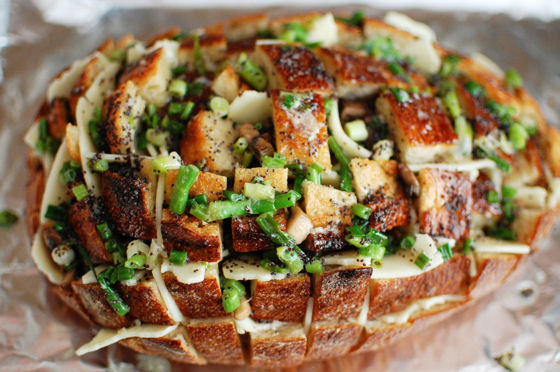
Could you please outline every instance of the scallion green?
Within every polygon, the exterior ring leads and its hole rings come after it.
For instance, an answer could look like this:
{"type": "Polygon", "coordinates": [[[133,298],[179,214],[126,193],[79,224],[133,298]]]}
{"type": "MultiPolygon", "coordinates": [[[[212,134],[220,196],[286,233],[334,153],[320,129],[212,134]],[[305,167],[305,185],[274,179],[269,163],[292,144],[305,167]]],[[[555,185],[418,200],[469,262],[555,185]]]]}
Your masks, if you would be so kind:
{"type": "Polygon", "coordinates": [[[171,249],[169,256],[169,262],[175,265],[183,265],[186,263],[188,256],[186,251],[172,250],[171,249]]]}
{"type": "Polygon", "coordinates": [[[185,96],[187,92],[187,83],[183,80],[177,79],[175,79],[170,82],[169,89],[169,93],[171,96],[181,98],[185,96]]]}
{"type": "Polygon", "coordinates": [[[278,153],[274,153],[272,157],[266,155],[262,157],[261,162],[262,160],[262,166],[266,168],[283,168],[286,164],[286,159],[284,155],[278,153]]]}
{"type": "Polygon", "coordinates": [[[420,253],[422,254],[418,255],[414,262],[414,264],[420,268],[422,271],[430,261],[430,258],[424,253],[420,253]]]}
{"type": "Polygon", "coordinates": [[[78,201],[80,201],[88,197],[89,193],[89,192],[84,184],[80,184],[73,187],[72,188],[72,192],[78,201]]]}
{"type": "Polygon", "coordinates": [[[189,191],[199,175],[200,171],[197,167],[191,164],[187,166],[180,166],[173,188],[170,204],[170,211],[177,214],[183,214],[186,208],[188,197],[189,191]]]}

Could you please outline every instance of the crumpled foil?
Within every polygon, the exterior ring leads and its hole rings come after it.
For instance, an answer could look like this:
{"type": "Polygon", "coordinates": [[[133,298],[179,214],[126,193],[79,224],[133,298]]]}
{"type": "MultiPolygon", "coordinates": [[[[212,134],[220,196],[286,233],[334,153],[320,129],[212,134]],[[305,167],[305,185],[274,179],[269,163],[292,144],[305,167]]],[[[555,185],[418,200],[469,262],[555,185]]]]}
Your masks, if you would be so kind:
{"type": "MultiPolygon", "coordinates": [[[[494,294],[466,308],[445,321],[401,340],[379,352],[350,356],[335,360],[302,365],[298,371],[350,371],[503,371],[493,358],[513,348],[526,359],[524,371],[560,371],[560,232],[557,227],[540,250],[494,294]]],[[[142,39],[176,24],[186,30],[257,10],[151,9],[112,9],[96,23],[74,28],[45,22],[41,12],[29,1],[8,2],[0,0],[0,33],[6,28],[9,14],[8,34],[0,34],[1,62],[0,90],[0,208],[10,207],[23,214],[26,176],[25,166],[26,150],[22,138],[44,98],[49,80],[60,70],[76,59],[86,55],[108,37],[119,37],[130,31],[142,39]]],[[[73,351],[91,338],[94,332],[52,295],[51,287],[34,266],[30,256],[30,240],[21,219],[13,228],[0,230],[0,371],[100,371],[108,368],[115,371],[243,371],[241,367],[218,366],[198,367],[173,365],[160,358],[138,356],[115,345],[79,359],[73,351]]],[[[480,51],[504,67],[515,67],[521,74],[529,91],[538,99],[549,122],[558,125],[560,109],[560,20],[545,23],[536,19],[513,21],[505,15],[462,13],[439,13],[411,10],[407,14],[432,26],[444,46],[466,53],[480,51]]],[[[369,15],[382,16],[385,10],[346,6],[329,9],[339,13],[362,9],[369,15]]],[[[272,15],[303,12],[311,9],[265,8],[272,15]]]]}

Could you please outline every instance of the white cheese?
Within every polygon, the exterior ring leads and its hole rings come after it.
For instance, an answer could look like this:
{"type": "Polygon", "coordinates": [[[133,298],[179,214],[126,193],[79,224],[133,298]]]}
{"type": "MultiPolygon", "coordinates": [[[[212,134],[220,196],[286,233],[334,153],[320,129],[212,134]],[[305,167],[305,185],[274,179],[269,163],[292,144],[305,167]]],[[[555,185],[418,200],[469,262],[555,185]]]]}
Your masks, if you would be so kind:
{"type": "Polygon", "coordinates": [[[441,64],[441,60],[431,41],[424,39],[418,39],[407,44],[399,51],[404,55],[413,58],[413,65],[421,72],[425,74],[433,74],[439,71],[441,64]]]}
{"type": "Polygon", "coordinates": [[[180,283],[189,284],[199,283],[203,281],[205,276],[206,270],[206,264],[199,262],[189,262],[182,265],[176,265],[169,262],[166,258],[161,265],[161,269],[162,273],[168,272],[172,272],[180,283]]]}
{"type": "Polygon", "coordinates": [[[179,44],[177,41],[166,39],[162,40],[157,40],[151,47],[146,50],[146,55],[158,49],[162,48],[164,52],[164,55],[170,68],[172,69],[177,66],[178,66],[179,62],[178,52],[179,50],[179,44]]]}
{"type": "Polygon", "coordinates": [[[47,102],[50,103],[54,98],[61,97],[68,98],[72,89],[80,77],[86,65],[90,62],[93,57],[102,55],[98,52],[96,52],[82,59],[75,61],[68,69],[64,71],[49,84],[47,91],[47,102]]]}
{"type": "Polygon", "coordinates": [[[384,18],[384,22],[395,27],[408,32],[422,39],[425,39],[432,42],[436,41],[436,35],[432,28],[425,24],[415,20],[405,14],[399,12],[391,11],[386,14],[384,18]]]}
{"type": "Polygon", "coordinates": [[[514,199],[517,203],[526,208],[546,209],[547,205],[547,200],[548,194],[547,190],[542,187],[536,186],[522,186],[516,188],[516,193],[514,199]]]}
{"type": "Polygon", "coordinates": [[[146,271],[144,270],[136,270],[132,278],[127,280],[121,281],[122,284],[128,286],[133,286],[137,285],[139,280],[143,278],[146,274],[146,271]]]}
{"type": "Polygon", "coordinates": [[[31,256],[39,271],[45,275],[52,284],[61,284],[63,281],[66,275],[63,269],[57,265],[52,260],[51,255],[43,241],[42,234],[42,227],[40,227],[34,237],[31,252],[31,256]]]}
{"type": "Polygon", "coordinates": [[[88,123],[92,118],[96,107],[101,109],[105,98],[114,88],[114,78],[120,67],[120,64],[109,62],[103,57],[107,61],[102,70],[97,76],[87,91],[78,101],[76,108],[76,118],[79,135],[79,144],[81,161],[84,172],[84,178],[89,190],[95,195],[99,197],[101,188],[100,183],[99,176],[93,172],[89,164],[88,159],[92,153],[96,153],[96,148],[89,134],[88,123]]]}
{"type": "Polygon", "coordinates": [[[368,286],[364,302],[361,309],[359,314],[358,315],[357,319],[351,319],[351,321],[355,322],[363,326],[366,324],[367,320],[367,316],[369,311],[370,295],[370,286],[368,286]]]}
{"type": "Polygon", "coordinates": [[[39,139],[39,127],[38,122],[34,122],[32,126],[28,129],[24,137],[24,141],[27,146],[33,149],[34,149],[36,144],[39,139]]]}
{"type": "Polygon", "coordinates": [[[305,334],[308,334],[308,332],[311,326],[312,321],[313,309],[314,300],[311,296],[308,300],[306,312],[304,319],[304,330],[305,334]]]}
{"type": "Polygon", "coordinates": [[[128,65],[138,61],[146,54],[146,50],[144,45],[140,42],[139,41],[135,41],[134,45],[131,47],[127,48],[127,52],[126,61],[128,65]]]}
{"type": "Polygon", "coordinates": [[[179,309],[175,301],[169,292],[166,286],[162,276],[160,267],[155,267],[152,271],[153,276],[157,287],[165,304],[169,314],[172,319],[177,323],[182,322],[186,319],[185,318],[179,309]]]}
{"type": "Polygon", "coordinates": [[[350,250],[352,251],[336,252],[327,254],[321,258],[324,265],[327,266],[335,265],[344,266],[371,266],[371,257],[360,256],[358,251],[354,250],[350,250]]]}
{"type": "Polygon", "coordinates": [[[277,279],[284,279],[288,274],[274,273],[260,266],[258,259],[253,256],[248,255],[243,257],[224,261],[222,265],[222,271],[225,278],[244,281],[245,280],[252,280],[267,281],[277,279]]]}
{"type": "Polygon", "coordinates": [[[550,209],[554,209],[560,202],[560,178],[553,178],[551,177],[548,182],[549,184],[550,192],[547,201],[547,208],[550,209]]]}
{"type": "Polygon", "coordinates": [[[235,326],[238,334],[253,333],[273,330],[277,330],[291,323],[287,322],[279,321],[275,321],[277,320],[271,322],[265,323],[256,322],[249,317],[242,320],[235,320],[235,326]]]}
{"type": "Polygon", "coordinates": [[[247,123],[245,122],[254,123],[266,120],[272,116],[272,103],[270,97],[268,97],[266,92],[260,92],[252,90],[246,90],[233,100],[229,109],[229,118],[236,123],[247,123]]]}
{"type": "Polygon", "coordinates": [[[528,245],[516,242],[500,240],[494,238],[488,237],[481,237],[483,238],[476,239],[473,244],[474,251],[480,253],[499,253],[522,254],[530,254],[530,248],[528,245]]]}
{"type": "Polygon", "coordinates": [[[328,126],[333,136],[342,148],[346,155],[351,158],[358,157],[365,158],[369,158],[372,154],[372,152],[363,147],[351,139],[345,132],[342,127],[338,111],[338,104],[337,100],[333,100],[332,110],[328,118],[328,126]]]}
{"type": "Polygon", "coordinates": [[[76,355],[80,356],[100,349],[119,342],[124,339],[136,337],[143,338],[159,338],[165,336],[175,330],[178,326],[177,324],[169,326],[165,325],[157,325],[148,324],[144,325],[138,325],[116,330],[103,328],[99,332],[93,339],[76,350],[76,355]]]}
{"type": "Polygon", "coordinates": [[[478,52],[474,52],[476,53],[471,54],[470,58],[479,65],[495,75],[500,79],[504,80],[505,76],[504,71],[493,61],[486,56],[478,52]]]}
{"type": "Polygon", "coordinates": [[[443,295],[417,300],[412,302],[408,307],[401,311],[384,315],[378,318],[379,320],[385,323],[392,324],[402,324],[407,322],[414,313],[420,310],[427,310],[437,305],[453,302],[457,302],[466,300],[466,297],[462,295],[443,295]]]}
{"type": "MultiPolygon", "coordinates": [[[[89,271],[84,274],[81,278],[81,280],[82,284],[86,284],[97,283],[97,281],[96,277],[90,269],[89,271]]],[[[100,265],[96,267],[95,266],[95,271],[96,275],[97,275],[109,267],[109,265],[100,265]]]]}
{"type": "Polygon", "coordinates": [[[320,42],[323,47],[327,47],[336,44],[338,40],[338,30],[333,15],[330,13],[328,13],[315,19],[311,24],[308,30],[307,41],[311,43],[320,42]]]}
{"type": "Polygon", "coordinates": [[[467,161],[459,163],[430,163],[408,164],[409,169],[414,172],[417,172],[423,169],[427,168],[431,168],[455,172],[471,172],[476,170],[485,169],[493,169],[497,166],[495,164],[492,160],[486,159],[479,159],[475,160],[467,161]]]}
{"type": "Polygon", "coordinates": [[[41,205],[40,214],[40,223],[44,224],[46,221],[45,215],[48,205],[58,205],[71,199],[66,192],[66,188],[59,183],[59,173],[62,168],[64,163],[71,160],[71,158],[66,145],[66,141],[63,139],[56,155],[46,182],[41,205]]]}

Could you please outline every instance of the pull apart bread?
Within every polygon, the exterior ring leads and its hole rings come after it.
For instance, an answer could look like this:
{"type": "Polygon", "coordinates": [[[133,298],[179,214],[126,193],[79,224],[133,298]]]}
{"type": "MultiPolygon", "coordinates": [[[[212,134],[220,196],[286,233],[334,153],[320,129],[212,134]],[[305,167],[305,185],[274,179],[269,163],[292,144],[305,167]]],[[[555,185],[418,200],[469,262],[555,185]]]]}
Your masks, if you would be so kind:
{"type": "Polygon", "coordinates": [[[440,47],[431,28],[394,12],[381,21],[357,13],[349,20],[316,13],[277,19],[257,14],[185,33],[176,27],[145,42],[128,35],[118,41],[108,40],[99,49],[60,72],[49,85],[46,100],[25,140],[30,145],[27,217],[34,261],[53,285],[58,298],[99,330],[93,339],[75,351],[80,356],[117,342],[136,351],[190,364],[219,363],[273,368],[379,349],[408,332],[441,319],[498,287],[549,233],[560,207],[560,132],[548,124],[514,70],[504,71],[482,55],[465,56],[440,47]]]}

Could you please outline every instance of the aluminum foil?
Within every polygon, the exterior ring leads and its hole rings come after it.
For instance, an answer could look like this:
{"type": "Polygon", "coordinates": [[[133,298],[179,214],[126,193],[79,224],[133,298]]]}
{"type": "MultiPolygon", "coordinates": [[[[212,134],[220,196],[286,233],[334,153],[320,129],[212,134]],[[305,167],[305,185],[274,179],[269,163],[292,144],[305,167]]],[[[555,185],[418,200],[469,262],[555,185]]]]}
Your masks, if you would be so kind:
{"type": "MultiPolygon", "coordinates": [[[[531,259],[497,292],[437,325],[410,336],[376,353],[351,356],[331,361],[302,365],[300,371],[378,371],[502,371],[493,358],[513,348],[526,359],[524,371],[560,371],[560,246],[560,232],[557,225],[552,236],[531,259]]],[[[111,9],[97,21],[73,28],[45,22],[41,12],[29,1],[12,1],[0,0],[0,33],[7,28],[9,33],[0,36],[1,59],[0,94],[0,208],[10,207],[23,214],[26,176],[25,165],[26,149],[22,139],[44,97],[48,82],[62,67],[87,54],[108,37],[119,37],[130,31],[142,39],[176,24],[186,30],[248,12],[244,10],[134,9],[111,9]]],[[[78,359],[73,351],[92,337],[94,332],[52,295],[51,287],[35,268],[30,256],[30,243],[23,221],[0,233],[0,371],[99,371],[108,368],[117,371],[166,371],[171,370],[198,371],[240,371],[244,368],[176,366],[158,358],[137,356],[116,345],[78,359]]],[[[480,51],[504,67],[515,67],[521,74],[529,91],[538,99],[549,122],[558,125],[560,109],[560,20],[545,23],[536,19],[512,20],[505,15],[441,13],[410,10],[409,15],[432,26],[444,46],[466,53],[480,51]]],[[[385,10],[345,6],[329,9],[339,13],[363,9],[370,15],[381,16],[385,10]]],[[[311,9],[264,8],[272,15],[303,12],[311,9]]]]}

